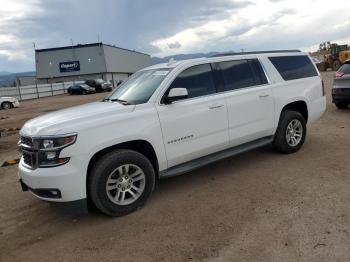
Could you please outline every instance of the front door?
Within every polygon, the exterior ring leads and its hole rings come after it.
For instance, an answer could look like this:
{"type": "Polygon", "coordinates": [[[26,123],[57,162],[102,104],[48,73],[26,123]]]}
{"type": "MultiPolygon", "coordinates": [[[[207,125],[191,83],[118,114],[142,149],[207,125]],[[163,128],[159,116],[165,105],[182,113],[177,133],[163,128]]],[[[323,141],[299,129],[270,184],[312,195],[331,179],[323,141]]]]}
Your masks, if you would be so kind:
{"type": "Polygon", "coordinates": [[[224,94],[217,94],[210,64],[203,64],[194,66],[184,70],[183,72],[179,74],[170,86],[168,90],[178,87],[186,88],[189,94],[188,98],[176,101],[170,104],[162,104],[157,107],[162,130],[168,163],[168,168],[200,157],[228,148],[229,139],[228,132],[228,123],[226,103],[224,94]]]}

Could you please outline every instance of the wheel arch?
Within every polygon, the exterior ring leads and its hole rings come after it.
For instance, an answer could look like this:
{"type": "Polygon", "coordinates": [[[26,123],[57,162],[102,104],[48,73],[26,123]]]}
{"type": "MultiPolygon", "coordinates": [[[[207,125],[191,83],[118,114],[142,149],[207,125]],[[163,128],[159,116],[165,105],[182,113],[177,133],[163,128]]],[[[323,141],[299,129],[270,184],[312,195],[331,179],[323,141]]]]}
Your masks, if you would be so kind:
{"type": "Polygon", "coordinates": [[[159,175],[159,165],[157,156],[155,151],[154,148],[151,143],[145,140],[133,140],[129,141],[120,143],[101,149],[94,154],[90,159],[87,170],[87,176],[86,183],[88,183],[89,178],[91,171],[92,168],[97,161],[106,154],[113,151],[120,149],[128,149],[133,150],[142,154],[147,158],[149,159],[154,169],[157,178],[159,175]]]}
{"type": "Polygon", "coordinates": [[[296,100],[298,101],[294,101],[287,104],[283,107],[280,113],[280,117],[283,111],[295,111],[300,113],[304,118],[306,123],[308,122],[309,114],[307,104],[305,101],[301,100],[296,100]]]}

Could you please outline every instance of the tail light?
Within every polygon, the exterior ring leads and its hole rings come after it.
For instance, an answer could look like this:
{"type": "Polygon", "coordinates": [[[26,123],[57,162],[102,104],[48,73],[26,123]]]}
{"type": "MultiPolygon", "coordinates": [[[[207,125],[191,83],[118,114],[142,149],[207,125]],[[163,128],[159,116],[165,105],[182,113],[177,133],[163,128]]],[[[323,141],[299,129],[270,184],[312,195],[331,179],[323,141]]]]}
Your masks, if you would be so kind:
{"type": "Polygon", "coordinates": [[[338,78],[342,77],[344,74],[345,73],[339,71],[335,73],[335,77],[338,78]]]}
{"type": "Polygon", "coordinates": [[[322,89],[322,96],[325,96],[325,88],[324,81],[321,77],[322,89]]]}

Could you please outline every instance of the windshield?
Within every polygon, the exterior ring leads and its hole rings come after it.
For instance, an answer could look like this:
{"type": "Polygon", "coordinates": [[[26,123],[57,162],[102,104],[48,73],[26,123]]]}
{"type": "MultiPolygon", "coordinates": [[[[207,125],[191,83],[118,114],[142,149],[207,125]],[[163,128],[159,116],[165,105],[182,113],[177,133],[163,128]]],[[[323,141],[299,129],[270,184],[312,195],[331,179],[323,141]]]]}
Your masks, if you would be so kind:
{"type": "Polygon", "coordinates": [[[121,85],[110,95],[105,98],[105,101],[123,101],[129,104],[137,104],[146,103],[150,98],[169,72],[171,69],[154,69],[152,70],[144,70],[137,72],[131,76],[128,80],[121,85]]]}

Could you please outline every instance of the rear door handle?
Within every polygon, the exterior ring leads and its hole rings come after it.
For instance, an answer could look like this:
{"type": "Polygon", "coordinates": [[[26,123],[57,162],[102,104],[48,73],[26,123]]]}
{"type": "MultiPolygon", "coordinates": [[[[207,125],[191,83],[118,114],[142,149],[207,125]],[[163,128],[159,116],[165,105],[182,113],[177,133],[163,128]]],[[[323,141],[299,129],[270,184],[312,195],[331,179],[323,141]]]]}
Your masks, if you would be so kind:
{"type": "Polygon", "coordinates": [[[220,108],[224,106],[224,104],[216,104],[209,106],[209,108],[210,110],[220,108]]]}

